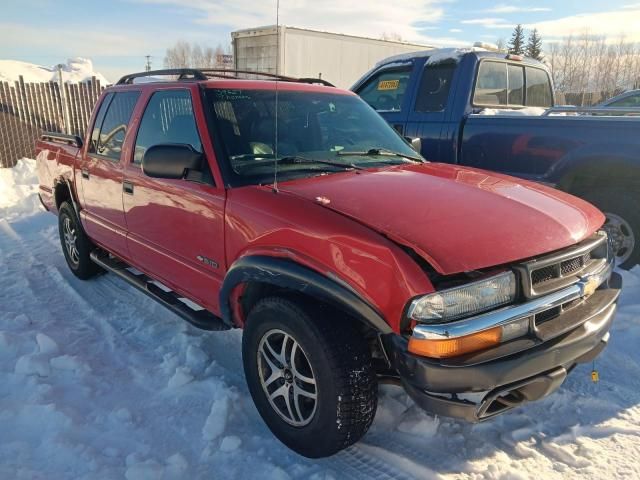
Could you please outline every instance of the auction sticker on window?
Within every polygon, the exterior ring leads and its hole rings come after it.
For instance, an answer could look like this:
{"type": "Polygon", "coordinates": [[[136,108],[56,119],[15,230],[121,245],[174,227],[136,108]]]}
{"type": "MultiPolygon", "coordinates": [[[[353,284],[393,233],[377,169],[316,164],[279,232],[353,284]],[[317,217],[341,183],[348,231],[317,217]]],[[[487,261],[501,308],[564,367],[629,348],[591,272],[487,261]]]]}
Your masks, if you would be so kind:
{"type": "Polygon", "coordinates": [[[398,88],[399,84],[399,79],[394,79],[396,80],[381,80],[379,81],[377,89],[380,90],[394,90],[398,88]]]}

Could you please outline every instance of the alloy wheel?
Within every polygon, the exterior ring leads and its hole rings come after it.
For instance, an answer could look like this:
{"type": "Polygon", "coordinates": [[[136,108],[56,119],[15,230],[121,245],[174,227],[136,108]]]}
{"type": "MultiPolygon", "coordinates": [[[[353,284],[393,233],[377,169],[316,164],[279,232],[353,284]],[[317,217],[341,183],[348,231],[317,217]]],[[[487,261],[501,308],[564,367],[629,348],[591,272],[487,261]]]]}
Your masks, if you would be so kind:
{"type": "Polygon", "coordinates": [[[70,261],[76,266],[79,262],[79,252],[77,246],[77,234],[76,229],[69,217],[65,217],[63,223],[63,233],[65,245],[70,261]]]}
{"type": "Polygon", "coordinates": [[[316,411],[318,390],[313,370],[305,353],[299,344],[290,334],[278,329],[273,329],[266,332],[259,343],[257,360],[260,379],[261,384],[271,406],[286,423],[296,427],[301,427],[310,423],[316,411]]]}
{"type": "Polygon", "coordinates": [[[617,264],[622,264],[630,258],[634,250],[635,244],[635,236],[630,224],[623,218],[618,215],[611,213],[605,213],[606,219],[605,223],[603,227],[608,235],[611,246],[614,253],[617,264]]]}

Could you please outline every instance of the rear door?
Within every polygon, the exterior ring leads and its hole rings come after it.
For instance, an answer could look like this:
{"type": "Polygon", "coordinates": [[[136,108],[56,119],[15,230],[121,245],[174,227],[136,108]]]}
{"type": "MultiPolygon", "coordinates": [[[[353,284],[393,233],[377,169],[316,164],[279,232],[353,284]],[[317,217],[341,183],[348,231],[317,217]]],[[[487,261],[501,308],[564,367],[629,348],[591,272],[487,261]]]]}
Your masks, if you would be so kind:
{"type": "Polygon", "coordinates": [[[129,232],[127,242],[132,261],[139,269],[156,278],[175,291],[193,300],[214,313],[219,314],[218,292],[225,270],[224,243],[224,225],[225,189],[214,182],[208,160],[215,160],[206,130],[200,127],[205,125],[198,89],[163,87],[149,91],[143,101],[146,105],[140,120],[134,148],[125,172],[124,207],[129,232]],[[145,151],[150,147],[158,144],[185,144],[206,155],[201,171],[193,172],[184,179],[159,179],[146,176],[141,167],[145,151]]]}
{"type": "Polygon", "coordinates": [[[381,67],[353,89],[359,96],[373,108],[395,129],[402,135],[405,135],[407,116],[410,104],[412,85],[412,72],[414,68],[413,61],[403,62],[381,67]]]}
{"type": "Polygon", "coordinates": [[[81,183],[83,200],[82,219],[88,234],[96,242],[116,254],[127,257],[126,234],[126,224],[122,204],[123,160],[126,156],[125,142],[128,132],[128,123],[141,92],[128,90],[108,93],[101,104],[95,119],[89,143],[86,148],[86,154],[81,166],[81,183]]]}
{"type": "Polygon", "coordinates": [[[448,107],[451,97],[455,94],[453,86],[457,70],[458,62],[453,59],[432,64],[422,59],[416,64],[416,70],[414,74],[417,80],[417,87],[407,117],[407,124],[404,135],[413,138],[420,138],[422,147],[421,154],[428,160],[444,162],[452,161],[450,157],[453,153],[451,146],[452,141],[447,139],[448,125],[450,121],[451,111],[448,107]]]}

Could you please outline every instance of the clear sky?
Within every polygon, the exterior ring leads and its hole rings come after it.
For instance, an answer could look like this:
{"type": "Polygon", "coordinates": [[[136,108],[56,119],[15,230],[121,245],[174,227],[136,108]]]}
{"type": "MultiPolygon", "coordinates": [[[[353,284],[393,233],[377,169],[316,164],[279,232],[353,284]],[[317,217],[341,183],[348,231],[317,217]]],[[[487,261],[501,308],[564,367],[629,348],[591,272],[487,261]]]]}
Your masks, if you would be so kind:
{"type": "MultiPolygon", "coordinates": [[[[146,55],[152,55],[153,67],[161,67],[165,49],[181,39],[209,46],[230,45],[230,31],[275,23],[276,0],[105,0],[98,2],[87,0],[0,0],[0,59],[22,60],[48,66],[66,61],[70,57],[80,56],[92,59],[97,70],[113,81],[123,73],[143,69],[146,55]]],[[[523,0],[488,1],[454,0],[280,0],[280,24],[379,38],[384,33],[398,35],[404,40],[441,46],[467,46],[476,41],[496,42],[499,37],[508,40],[515,23],[523,23],[527,29],[537,27],[547,43],[572,33],[577,35],[589,30],[590,34],[607,35],[612,41],[624,33],[627,39],[640,42],[640,3],[629,0],[583,0],[579,1],[523,0]]]]}

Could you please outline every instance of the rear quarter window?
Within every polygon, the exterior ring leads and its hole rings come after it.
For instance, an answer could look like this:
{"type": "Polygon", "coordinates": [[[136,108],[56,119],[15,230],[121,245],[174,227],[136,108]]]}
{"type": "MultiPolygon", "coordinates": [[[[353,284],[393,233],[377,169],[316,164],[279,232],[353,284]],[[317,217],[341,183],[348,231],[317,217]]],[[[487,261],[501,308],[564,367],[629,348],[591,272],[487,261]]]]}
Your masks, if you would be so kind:
{"type": "Polygon", "coordinates": [[[444,62],[432,65],[427,64],[424,69],[417,96],[415,107],[415,111],[420,112],[439,112],[445,109],[448,99],[452,80],[457,64],[456,62],[444,62]]]}

